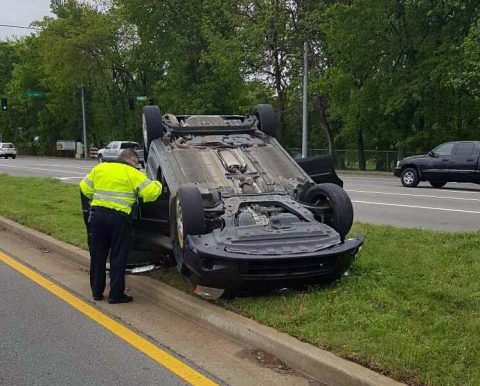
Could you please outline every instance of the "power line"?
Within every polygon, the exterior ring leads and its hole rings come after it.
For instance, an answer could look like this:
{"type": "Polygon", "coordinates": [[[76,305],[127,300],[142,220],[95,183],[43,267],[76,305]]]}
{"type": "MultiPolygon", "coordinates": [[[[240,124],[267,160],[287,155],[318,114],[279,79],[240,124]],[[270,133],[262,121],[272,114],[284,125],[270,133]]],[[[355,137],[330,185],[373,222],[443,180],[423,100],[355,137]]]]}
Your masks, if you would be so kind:
{"type": "Polygon", "coordinates": [[[37,30],[41,30],[42,29],[34,27],[20,26],[16,25],[0,24],[0,27],[16,28],[23,29],[37,30]]]}

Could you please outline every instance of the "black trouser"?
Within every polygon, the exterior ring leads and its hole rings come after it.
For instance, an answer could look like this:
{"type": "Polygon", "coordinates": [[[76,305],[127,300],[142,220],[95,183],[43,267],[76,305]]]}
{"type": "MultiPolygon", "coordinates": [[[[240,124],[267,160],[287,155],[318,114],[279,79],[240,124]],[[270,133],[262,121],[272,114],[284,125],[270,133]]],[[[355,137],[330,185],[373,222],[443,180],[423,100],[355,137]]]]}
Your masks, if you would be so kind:
{"type": "Polygon", "coordinates": [[[131,230],[131,220],[129,216],[121,212],[101,207],[92,207],[90,215],[90,219],[88,227],[89,237],[89,247],[91,259],[90,266],[90,281],[93,297],[99,297],[103,294],[106,283],[106,262],[109,255],[110,257],[110,288],[109,299],[119,299],[124,295],[125,285],[125,272],[126,262],[129,250],[129,242],[131,230]]]}

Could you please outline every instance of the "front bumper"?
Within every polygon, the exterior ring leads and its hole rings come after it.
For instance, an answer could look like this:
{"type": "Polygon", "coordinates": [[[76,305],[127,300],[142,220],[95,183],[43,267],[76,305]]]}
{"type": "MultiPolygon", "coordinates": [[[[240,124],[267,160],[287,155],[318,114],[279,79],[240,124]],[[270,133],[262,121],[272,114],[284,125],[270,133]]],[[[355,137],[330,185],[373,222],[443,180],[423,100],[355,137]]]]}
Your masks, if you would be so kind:
{"type": "Polygon", "coordinates": [[[287,255],[253,255],[230,253],[219,249],[213,254],[211,248],[206,247],[189,236],[187,242],[184,257],[184,266],[188,269],[189,278],[193,285],[234,290],[262,289],[295,286],[316,283],[323,279],[336,277],[342,274],[348,269],[358,253],[363,243],[363,238],[346,240],[342,243],[316,252],[287,255]]]}
{"type": "Polygon", "coordinates": [[[393,173],[395,177],[401,177],[402,169],[399,167],[397,167],[395,168],[393,173]]]}

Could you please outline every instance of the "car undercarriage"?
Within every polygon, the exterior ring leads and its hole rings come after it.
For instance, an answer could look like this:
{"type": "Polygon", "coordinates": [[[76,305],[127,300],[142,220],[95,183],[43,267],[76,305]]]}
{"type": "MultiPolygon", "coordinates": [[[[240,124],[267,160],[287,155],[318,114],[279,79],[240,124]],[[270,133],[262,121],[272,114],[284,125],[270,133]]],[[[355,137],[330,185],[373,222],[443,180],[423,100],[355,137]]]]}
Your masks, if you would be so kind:
{"type": "Polygon", "coordinates": [[[204,297],[213,299],[244,290],[258,290],[262,288],[281,288],[335,280],[348,269],[361,247],[363,239],[345,239],[353,222],[353,210],[350,199],[341,186],[341,181],[336,175],[327,157],[295,161],[274,137],[276,124],[273,108],[269,105],[257,105],[250,115],[162,115],[157,105],[144,107],[143,122],[147,176],[162,182],[165,189],[157,203],[142,206],[138,225],[140,238],[144,243],[148,234],[153,239],[163,237],[173,256],[178,269],[192,284],[196,293],[204,297]]]}

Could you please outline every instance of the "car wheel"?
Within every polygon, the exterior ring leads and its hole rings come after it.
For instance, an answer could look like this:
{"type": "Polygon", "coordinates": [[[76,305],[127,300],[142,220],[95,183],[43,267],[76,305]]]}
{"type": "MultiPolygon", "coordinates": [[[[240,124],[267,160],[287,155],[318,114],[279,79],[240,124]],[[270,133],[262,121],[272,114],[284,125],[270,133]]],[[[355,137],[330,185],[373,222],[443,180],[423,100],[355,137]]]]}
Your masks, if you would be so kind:
{"type": "Polygon", "coordinates": [[[14,159],[16,159],[16,155],[15,155],[11,157],[14,159]]]}
{"type": "Polygon", "coordinates": [[[98,155],[97,159],[98,163],[102,163],[103,161],[103,156],[102,155],[98,155]]]}
{"type": "Polygon", "coordinates": [[[445,186],[446,184],[446,182],[440,181],[429,181],[430,185],[435,188],[441,188],[445,186]]]}
{"type": "Polygon", "coordinates": [[[195,187],[180,187],[175,197],[172,198],[170,204],[170,227],[173,250],[175,258],[179,267],[182,268],[183,260],[183,256],[186,240],[188,235],[199,235],[204,234],[206,230],[206,226],[204,214],[203,200],[200,191],[195,187]]]}
{"type": "Polygon", "coordinates": [[[258,128],[267,135],[271,136],[275,136],[276,132],[276,125],[275,112],[271,104],[259,104],[254,107],[251,114],[256,116],[258,120],[259,126],[258,128]]]}
{"type": "Polygon", "coordinates": [[[145,106],[143,110],[143,116],[142,129],[144,141],[144,158],[147,159],[149,149],[152,141],[159,138],[163,135],[163,131],[162,116],[160,110],[158,106],[145,106]]]}
{"type": "Polygon", "coordinates": [[[353,207],[350,198],[343,188],[331,183],[325,183],[321,184],[317,184],[308,189],[304,196],[304,201],[310,205],[317,206],[320,210],[324,223],[335,229],[339,233],[342,240],[344,239],[350,230],[353,222],[353,207]]]}
{"type": "Polygon", "coordinates": [[[401,177],[401,182],[403,186],[408,187],[416,187],[419,183],[419,179],[417,170],[413,168],[407,168],[402,172],[401,177]]]}

